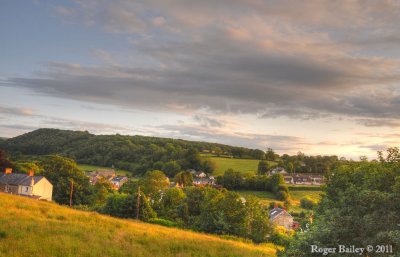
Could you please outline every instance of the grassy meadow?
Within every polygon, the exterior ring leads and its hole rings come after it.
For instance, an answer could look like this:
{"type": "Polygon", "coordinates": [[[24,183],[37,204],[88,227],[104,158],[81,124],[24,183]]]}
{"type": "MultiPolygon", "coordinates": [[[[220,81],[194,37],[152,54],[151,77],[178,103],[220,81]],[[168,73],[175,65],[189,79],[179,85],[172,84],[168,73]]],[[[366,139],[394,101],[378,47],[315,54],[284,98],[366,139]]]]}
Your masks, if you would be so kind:
{"type": "Polygon", "coordinates": [[[159,226],[135,221],[113,218],[95,213],[74,210],[52,203],[34,200],[28,198],[0,193],[0,207],[1,211],[0,220],[0,256],[17,257],[31,256],[36,257],[92,257],[105,256],[109,257],[120,256],[151,257],[188,256],[231,257],[235,256],[248,257],[260,257],[275,256],[276,248],[271,244],[264,244],[258,245],[225,239],[215,236],[159,226]]]}
{"type": "MultiPolygon", "coordinates": [[[[208,158],[212,160],[216,163],[216,168],[212,175],[216,176],[223,175],[225,171],[231,168],[231,169],[244,173],[249,173],[254,174],[257,172],[258,166],[260,160],[250,159],[240,159],[225,157],[217,157],[209,155],[202,155],[203,158],[208,158]]],[[[275,165],[275,163],[273,162],[269,162],[270,165],[275,165]]]]}
{"type": "MultiPolygon", "coordinates": [[[[78,164],[78,167],[82,170],[86,172],[90,171],[99,170],[109,170],[112,168],[110,167],[104,167],[91,165],[83,164],[78,164]]],[[[129,172],[125,170],[115,169],[117,175],[125,175],[129,174],[129,172]]]]}
{"type": "MultiPolygon", "coordinates": [[[[306,210],[300,207],[300,200],[305,197],[308,197],[314,201],[319,202],[321,198],[322,190],[310,190],[307,188],[302,188],[300,187],[295,190],[290,190],[291,200],[291,205],[288,211],[299,212],[306,210]]],[[[283,202],[276,199],[275,195],[273,193],[264,191],[239,190],[235,191],[245,198],[251,196],[256,197],[264,206],[268,206],[272,202],[280,203],[283,204],[283,202]]]]}

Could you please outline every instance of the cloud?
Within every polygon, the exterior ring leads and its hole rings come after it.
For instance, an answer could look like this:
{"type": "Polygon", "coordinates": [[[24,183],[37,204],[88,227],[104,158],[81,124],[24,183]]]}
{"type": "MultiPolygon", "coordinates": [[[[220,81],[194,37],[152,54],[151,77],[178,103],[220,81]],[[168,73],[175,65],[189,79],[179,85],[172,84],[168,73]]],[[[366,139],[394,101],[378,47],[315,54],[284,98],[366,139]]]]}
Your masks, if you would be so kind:
{"type": "MultiPolygon", "coordinates": [[[[90,66],[52,62],[32,76],[8,78],[7,82],[45,95],[154,111],[166,111],[190,114],[200,112],[211,114],[250,114],[262,118],[318,119],[346,116],[361,124],[368,126],[382,124],[398,127],[400,100],[400,89],[398,85],[400,63],[398,59],[378,52],[368,52],[370,46],[391,45],[398,37],[399,27],[398,4],[391,2],[358,1],[344,2],[320,1],[247,1],[243,0],[225,1],[178,1],[174,0],[158,1],[106,1],[88,0],[75,2],[73,7],[57,7],[56,12],[64,16],[74,15],[75,19],[89,26],[98,27],[107,32],[126,35],[126,40],[134,48],[133,57],[139,59],[141,65],[123,65],[107,50],[94,50],[93,54],[105,62],[99,66],[90,66]]],[[[204,126],[219,126],[218,122],[199,116],[197,121],[204,126]]]]}
{"type": "Polygon", "coordinates": [[[33,116],[35,115],[32,109],[31,108],[21,107],[14,107],[4,106],[0,105],[0,115],[11,115],[28,116],[33,116]]]}
{"type": "Polygon", "coordinates": [[[291,136],[279,135],[258,134],[252,133],[233,132],[218,128],[207,128],[189,124],[185,125],[182,124],[178,125],[164,125],[155,127],[158,132],[157,136],[179,138],[189,140],[216,142],[229,145],[241,146],[251,148],[265,149],[269,147],[280,152],[287,152],[289,151],[294,153],[298,151],[303,151],[310,148],[311,144],[307,142],[303,138],[291,136]]]}
{"type": "Polygon", "coordinates": [[[201,124],[201,126],[206,127],[219,127],[219,128],[223,126],[221,122],[215,119],[202,116],[198,115],[195,115],[193,118],[195,121],[201,124]]]}

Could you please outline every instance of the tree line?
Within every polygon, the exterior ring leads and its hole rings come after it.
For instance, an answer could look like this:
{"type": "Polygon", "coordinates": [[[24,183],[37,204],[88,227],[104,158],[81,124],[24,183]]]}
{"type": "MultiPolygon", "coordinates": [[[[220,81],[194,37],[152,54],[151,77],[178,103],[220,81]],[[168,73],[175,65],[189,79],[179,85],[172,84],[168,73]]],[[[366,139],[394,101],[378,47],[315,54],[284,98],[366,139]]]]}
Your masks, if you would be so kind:
{"type": "Polygon", "coordinates": [[[73,131],[53,129],[39,129],[34,131],[0,142],[0,148],[4,149],[16,159],[26,158],[26,156],[38,156],[43,155],[56,154],[70,158],[75,160],[79,163],[89,164],[99,166],[114,167],[130,171],[136,175],[143,175],[146,171],[155,169],[164,171],[169,177],[174,177],[180,170],[191,169],[202,170],[206,172],[211,172],[215,167],[215,163],[210,159],[200,158],[199,153],[206,152],[211,152],[221,155],[226,155],[240,158],[265,159],[264,152],[260,150],[229,146],[215,143],[188,141],[184,140],[141,136],[107,135],[93,135],[86,131],[73,131]]]}
{"type": "Polygon", "coordinates": [[[265,191],[274,193],[278,200],[285,201],[289,199],[289,190],[285,183],[284,178],[281,174],[275,174],[271,176],[263,175],[258,175],[244,174],[240,172],[230,169],[225,171],[224,175],[217,178],[217,183],[228,189],[233,190],[248,190],[265,191]]]}

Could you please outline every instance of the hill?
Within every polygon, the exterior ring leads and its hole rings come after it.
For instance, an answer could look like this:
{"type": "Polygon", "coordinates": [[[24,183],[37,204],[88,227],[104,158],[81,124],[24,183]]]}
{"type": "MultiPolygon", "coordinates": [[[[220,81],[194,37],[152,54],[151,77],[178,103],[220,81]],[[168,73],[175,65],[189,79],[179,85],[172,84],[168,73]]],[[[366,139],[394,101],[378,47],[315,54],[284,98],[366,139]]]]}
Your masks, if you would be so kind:
{"type": "Polygon", "coordinates": [[[50,154],[59,154],[73,159],[82,164],[86,164],[98,166],[109,167],[113,165],[117,168],[130,171],[136,174],[141,174],[151,169],[161,169],[168,175],[175,176],[174,172],[190,168],[201,169],[207,171],[206,165],[201,162],[199,152],[210,152],[216,150],[233,156],[239,158],[264,158],[264,152],[260,150],[237,147],[213,143],[190,141],[175,139],[141,136],[111,135],[93,135],[86,131],[75,131],[52,129],[39,129],[34,131],[12,138],[6,140],[0,144],[0,148],[4,149],[16,159],[20,156],[34,156],[50,154]]]}
{"type": "Polygon", "coordinates": [[[110,257],[119,256],[161,256],[165,257],[172,256],[244,256],[258,256],[262,257],[275,256],[275,250],[273,245],[257,245],[224,239],[214,236],[165,227],[128,220],[117,219],[95,213],[79,211],[51,203],[33,200],[27,198],[0,193],[0,208],[3,212],[0,216],[0,256],[18,257],[27,256],[38,256],[42,257],[53,256],[106,256],[110,257]]]}

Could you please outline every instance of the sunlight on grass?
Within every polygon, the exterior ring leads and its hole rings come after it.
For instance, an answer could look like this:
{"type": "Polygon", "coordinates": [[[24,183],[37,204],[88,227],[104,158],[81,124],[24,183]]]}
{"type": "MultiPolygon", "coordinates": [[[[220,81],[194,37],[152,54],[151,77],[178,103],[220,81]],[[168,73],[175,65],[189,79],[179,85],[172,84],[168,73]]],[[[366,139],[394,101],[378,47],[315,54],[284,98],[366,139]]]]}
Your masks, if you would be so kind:
{"type": "Polygon", "coordinates": [[[94,256],[106,256],[110,257],[119,256],[183,256],[214,256],[218,257],[239,256],[247,257],[254,256],[275,256],[276,249],[274,245],[268,244],[255,245],[255,244],[223,239],[219,237],[139,222],[114,218],[94,213],[74,210],[51,203],[28,199],[23,197],[4,194],[0,193],[0,208],[3,212],[0,216],[0,256],[18,257],[31,256],[49,257],[54,256],[94,256]]]}

